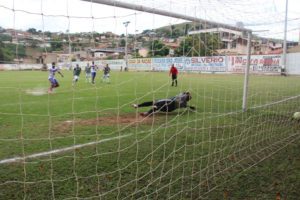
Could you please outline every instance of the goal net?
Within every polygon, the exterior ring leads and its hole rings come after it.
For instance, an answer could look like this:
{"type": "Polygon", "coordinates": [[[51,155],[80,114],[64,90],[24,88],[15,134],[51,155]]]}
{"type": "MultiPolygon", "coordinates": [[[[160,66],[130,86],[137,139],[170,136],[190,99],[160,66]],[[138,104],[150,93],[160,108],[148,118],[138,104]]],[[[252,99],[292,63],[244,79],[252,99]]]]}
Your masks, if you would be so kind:
{"type": "MultiPolygon", "coordinates": [[[[113,5],[103,5],[96,1],[62,0],[20,1],[2,1],[0,3],[0,13],[6,18],[0,22],[0,199],[196,199],[207,198],[214,199],[229,198],[227,186],[238,176],[268,159],[291,143],[299,140],[299,122],[291,117],[299,110],[300,84],[298,80],[299,53],[288,53],[285,58],[282,53],[284,13],[276,2],[264,1],[264,6],[256,0],[226,1],[209,0],[161,1],[130,0],[114,1],[113,5]],[[248,85],[244,80],[247,67],[247,49],[251,51],[248,85]],[[53,73],[59,83],[59,88],[49,88],[53,73]],[[169,68],[174,64],[178,72],[177,79],[169,68]],[[177,97],[189,91],[191,99],[177,97]],[[157,11],[165,12],[169,17],[158,15],[157,11]],[[253,30],[252,37],[249,44],[248,33],[253,30]],[[189,21],[181,16],[187,16],[196,20],[189,21]],[[63,76],[54,71],[57,67],[63,76]],[[178,108],[171,112],[163,112],[174,108],[178,108]],[[76,71],[77,64],[81,71],[76,71]]],[[[290,13],[288,32],[288,47],[296,46],[298,19],[290,13]]],[[[241,193],[237,198],[257,198],[255,194],[241,193]]],[[[256,181],[255,176],[246,181],[256,181]]],[[[276,194],[270,194],[271,199],[276,194]]]]}

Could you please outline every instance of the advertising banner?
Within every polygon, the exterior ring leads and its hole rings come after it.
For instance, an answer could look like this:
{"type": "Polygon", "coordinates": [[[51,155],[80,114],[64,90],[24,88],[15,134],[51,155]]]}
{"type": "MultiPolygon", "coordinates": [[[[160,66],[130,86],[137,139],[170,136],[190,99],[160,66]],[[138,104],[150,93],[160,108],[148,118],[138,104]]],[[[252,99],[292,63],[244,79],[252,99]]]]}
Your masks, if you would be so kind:
{"type": "MultiPolygon", "coordinates": [[[[256,56],[251,56],[250,65],[250,72],[253,73],[263,73],[261,74],[270,73],[279,74],[281,69],[281,55],[254,55],[256,56]]],[[[229,56],[228,63],[228,71],[234,73],[244,73],[247,63],[247,56],[229,56]]]]}
{"type": "Polygon", "coordinates": [[[150,58],[141,58],[137,59],[129,59],[128,62],[128,66],[129,70],[146,71],[148,71],[152,70],[152,59],[150,58]]]}
{"type": "MultiPolygon", "coordinates": [[[[155,58],[150,58],[128,59],[128,66],[129,70],[138,71],[169,71],[172,64],[176,66],[179,71],[204,72],[219,72],[240,73],[244,73],[247,63],[247,56],[221,56],[199,57],[177,57],[155,58]]],[[[250,73],[261,74],[280,74],[281,72],[282,55],[252,55],[250,63],[250,73]]],[[[122,59],[118,59],[116,60],[102,60],[94,61],[99,70],[102,70],[105,65],[108,64],[112,70],[125,70],[126,62],[122,59]]],[[[38,70],[42,68],[42,64],[0,64],[0,70],[38,70]]],[[[299,63],[299,54],[288,54],[287,58],[287,70],[289,74],[300,74],[300,70],[298,69],[299,63]]],[[[83,62],[57,63],[56,64],[59,68],[64,70],[67,69],[71,70],[77,64],[84,69],[88,62],[91,66],[92,61],[85,61],[83,62]]],[[[48,67],[51,67],[51,63],[47,63],[48,67]]]]}
{"type": "Polygon", "coordinates": [[[209,72],[226,72],[226,57],[224,56],[215,56],[211,57],[191,57],[190,60],[190,64],[186,65],[185,68],[186,71],[190,71],[209,72]]]}
{"type": "Polygon", "coordinates": [[[122,66],[123,70],[125,66],[125,60],[121,59],[116,59],[118,60],[103,60],[99,61],[98,66],[100,69],[104,69],[103,68],[107,63],[111,69],[114,70],[120,70],[122,66]]]}
{"type": "Polygon", "coordinates": [[[181,71],[188,71],[209,72],[225,72],[226,70],[226,57],[222,56],[217,56],[215,57],[185,57],[163,58],[153,58],[152,60],[153,66],[153,70],[158,71],[165,71],[169,70],[171,65],[173,64],[181,71]]]}
{"type": "Polygon", "coordinates": [[[170,58],[152,58],[152,70],[157,71],[168,71],[170,68],[173,63],[175,66],[180,71],[185,70],[185,66],[190,64],[190,58],[186,57],[172,57],[170,58]]]}

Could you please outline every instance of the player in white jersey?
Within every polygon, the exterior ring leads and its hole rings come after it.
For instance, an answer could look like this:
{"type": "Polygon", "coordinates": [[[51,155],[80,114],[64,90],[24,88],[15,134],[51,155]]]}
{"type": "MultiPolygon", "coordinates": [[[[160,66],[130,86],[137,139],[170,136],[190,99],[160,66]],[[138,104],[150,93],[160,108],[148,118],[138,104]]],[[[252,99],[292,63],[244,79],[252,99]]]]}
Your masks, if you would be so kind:
{"type": "Polygon", "coordinates": [[[54,88],[59,87],[59,83],[58,82],[55,78],[55,74],[56,72],[60,74],[63,78],[64,77],[62,73],[60,72],[59,68],[56,67],[54,62],[53,61],[52,66],[49,70],[49,75],[48,79],[50,83],[50,86],[48,92],[51,93],[52,93],[53,89],[54,88]]]}
{"type": "Polygon", "coordinates": [[[96,73],[97,69],[96,64],[95,66],[94,62],[92,62],[91,70],[92,82],[94,85],[95,81],[96,73]]]}

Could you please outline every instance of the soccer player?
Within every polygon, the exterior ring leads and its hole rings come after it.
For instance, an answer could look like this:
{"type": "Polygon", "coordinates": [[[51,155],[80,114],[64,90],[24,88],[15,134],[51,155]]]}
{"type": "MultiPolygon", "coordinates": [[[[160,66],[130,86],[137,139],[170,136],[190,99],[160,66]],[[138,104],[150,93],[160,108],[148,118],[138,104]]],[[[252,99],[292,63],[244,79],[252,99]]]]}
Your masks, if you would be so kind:
{"type": "Polygon", "coordinates": [[[62,78],[63,77],[64,77],[62,73],[60,71],[55,65],[55,61],[54,63],[53,61],[52,66],[49,70],[49,75],[48,79],[50,83],[50,86],[48,90],[48,93],[52,93],[53,92],[53,88],[59,87],[59,83],[58,82],[55,78],[55,74],[56,72],[60,74],[62,78]]]}
{"type": "Polygon", "coordinates": [[[88,63],[85,68],[86,78],[86,82],[90,83],[91,82],[90,78],[91,80],[91,67],[89,63],[88,63]]]}
{"type": "Polygon", "coordinates": [[[191,106],[188,106],[187,103],[189,101],[192,99],[190,92],[183,92],[174,97],[167,99],[161,99],[161,100],[145,102],[137,105],[138,104],[135,104],[131,105],[135,108],[152,106],[152,110],[151,108],[149,111],[141,113],[141,115],[145,117],[157,112],[171,112],[177,109],[182,108],[189,108],[193,110],[195,110],[195,107],[191,106]]]}
{"type": "Polygon", "coordinates": [[[96,73],[97,69],[96,64],[95,66],[94,62],[92,62],[91,71],[92,80],[92,84],[96,83],[95,82],[96,73]]]}
{"type": "Polygon", "coordinates": [[[176,67],[174,65],[173,63],[170,69],[169,75],[172,75],[172,85],[170,86],[174,86],[174,81],[175,83],[176,88],[177,86],[177,79],[178,71],[176,67]]]}
{"type": "Polygon", "coordinates": [[[72,84],[74,87],[75,83],[78,81],[81,71],[81,67],[80,69],[79,64],[76,64],[76,66],[73,71],[73,76],[74,76],[72,84]]]}
{"type": "Polygon", "coordinates": [[[110,73],[109,75],[110,71],[110,68],[108,64],[107,63],[103,70],[104,73],[103,76],[102,82],[106,82],[109,83],[110,81],[110,73]]]}

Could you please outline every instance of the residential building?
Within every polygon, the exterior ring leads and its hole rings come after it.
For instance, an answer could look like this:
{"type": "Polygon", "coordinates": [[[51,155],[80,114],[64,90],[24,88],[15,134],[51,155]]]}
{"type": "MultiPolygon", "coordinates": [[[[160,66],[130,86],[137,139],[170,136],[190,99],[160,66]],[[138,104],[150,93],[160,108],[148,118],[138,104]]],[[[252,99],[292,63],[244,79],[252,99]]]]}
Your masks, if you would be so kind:
{"type": "Polygon", "coordinates": [[[293,47],[289,49],[288,48],[288,53],[299,53],[300,51],[300,45],[298,45],[293,47]]]}
{"type": "MultiPolygon", "coordinates": [[[[194,31],[190,31],[188,35],[204,33],[216,34],[221,42],[221,45],[215,50],[221,55],[240,55],[247,54],[247,48],[248,40],[247,35],[245,32],[237,30],[232,30],[227,28],[217,27],[219,28],[202,29],[194,31]]],[[[254,35],[251,41],[251,50],[252,54],[281,54],[283,47],[283,41],[276,39],[262,38],[254,35]]],[[[292,47],[298,44],[294,42],[288,42],[288,47],[292,47]]]]}
{"type": "Polygon", "coordinates": [[[146,48],[140,48],[138,52],[140,56],[141,55],[143,57],[147,57],[149,50],[146,48]]]}

